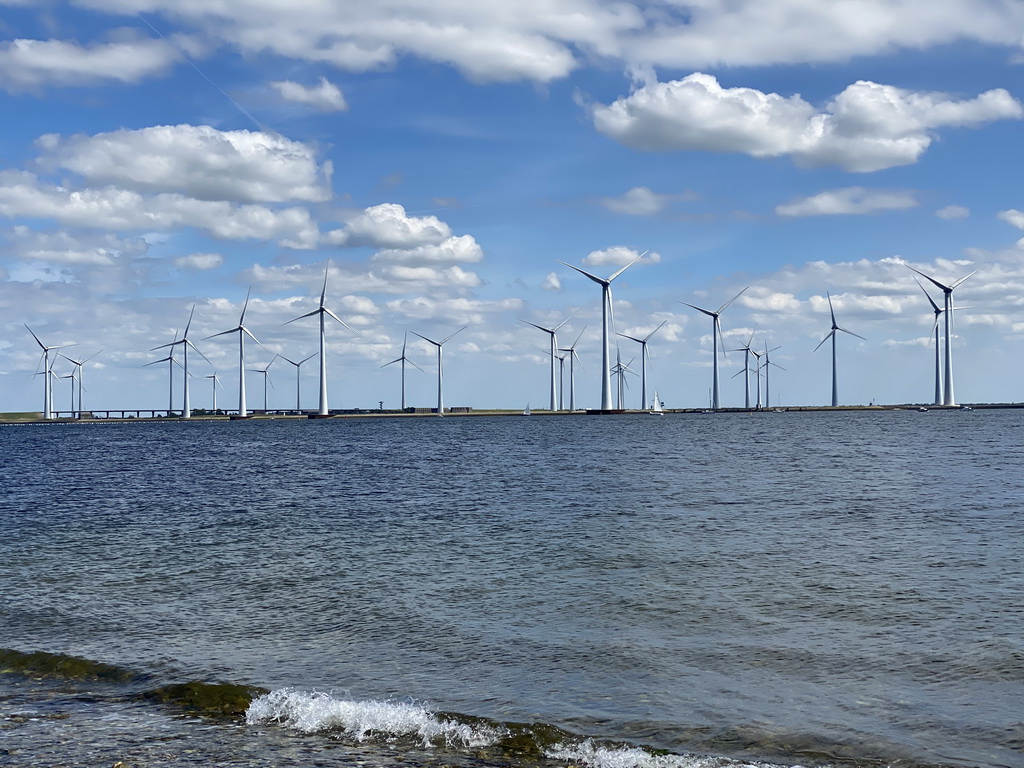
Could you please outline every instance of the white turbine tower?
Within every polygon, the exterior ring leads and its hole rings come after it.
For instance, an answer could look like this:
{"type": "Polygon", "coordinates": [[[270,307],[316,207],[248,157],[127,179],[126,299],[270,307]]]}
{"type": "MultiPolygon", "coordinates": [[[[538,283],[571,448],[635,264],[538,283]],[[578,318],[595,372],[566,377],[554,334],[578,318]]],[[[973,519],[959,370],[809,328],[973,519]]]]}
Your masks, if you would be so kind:
{"type": "Polygon", "coordinates": [[[953,382],[952,347],[951,343],[953,330],[952,325],[953,315],[952,296],[953,290],[978,271],[976,270],[949,285],[944,284],[926,274],[907,265],[909,269],[927,279],[943,291],[944,295],[945,329],[945,382],[943,404],[947,406],[956,406],[953,382]]]}
{"type": "Polygon", "coordinates": [[[244,339],[247,335],[257,343],[263,346],[256,338],[244,325],[244,318],[251,291],[251,286],[245,299],[238,326],[205,338],[209,339],[234,333],[239,333],[239,385],[238,418],[248,418],[248,411],[246,407],[244,350],[244,339]]]}
{"type": "Polygon", "coordinates": [[[166,416],[171,417],[173,413],[173,365],[181,365],[173,357],[170,353],[167,357],[145,364],[145,367],[165,362],[168,362],[169,392],[169,402],[166,416]]]}
{"type": "Polygon", "coordinates": [[[642,392],[641,409],[647,408],[647,362],[649,358],[649,352],[647,348],[647,343],[667,321],[663,321],[657,327],[646,336],[642,338],[638,338],[620,333],[618,335],[636,342],[641,345],[641,386],[642,392]]]}
{"type": "Polygon", "coordinates": [[[765,342],[765,350],[763,354],[764,358],[765,384],[765,407],[770,409],[770,368],[773,366],[781,370],[785,371],[786,369],[770,360],[770,352],[780,348],[778,346],[769,350],[767,347],[767,342],[765,342]]]}
{"type": "Polygon", "coordinates": [[[821,347],[830,337],[832,340],[832,407],[838,407],[837,365],[836,350],[836,342],[837,332],[841,331],[866,341],[864,337],[859,335],[839,326],[836,321],[834,310],[830,295],[827,291],[827,296],[830,309],[831,319],[831,329],[828,335],[815,347],[814,351],[821,347]]]}
{"type": "Polygon", "coordinates": [[[549,411],[556,411],[556,393],[555,364],[557,347],[556,332],[577,314],[574,313],[553,328],[547,328],[526,320],[521,321],[525,323],[549,334],[550,348],[550,400],[549,411]]]}
{"type": "Polygon", "coordinates": [[[76,367],[75,371],[78,388],[78,417],[81,418],[81,414],[83,410],[82,399],[82,394],[84,389],[83,378],[84,364],[100,354],[103,351],[101,350],[82,360],[75,360],[61,353],[61,356],[71,363],[76,367]]]}
{"type": "Polygon", "coordinates": [[[46,374],[44,377],[44,401],[43,418],[50,421],[53,417],[51,371],[51,364],[49,354],[51,351],[64,348],[71,345],[44,345],[32,330],[27,325],[24,325],[42,350],[42,355],[39,361],[43,363],[44,370],[46,374]]]}
{"type": "Polygon", "coordinates": [[[575,398],[574,393],[575,389],[574,384],[574,359],[580,359],[578,354],[575,348],[587,326],[584,326],[577,338],[569,348],[561,348],[558,350],[569,354],[569,366],[570,370],[569,374],[570,384],[569,411],[575,411],[575,398]]]}
{"type": "Polygon", "coordinates": [[[265,415],[268,410],[268,382],[271,387],[276,389],[270,379],[269,370],[273,362],[273,360],[263,368],[249,369],[252,372],[263,374],[264,380],[264,407],[263,409],[265,415]]]}
{"type": "Polygon", "coordinates": [[[443,340],[439,341],[434,340],[413,331],[414,335],[437,347],[438,381],[438,402],[437,411],[439,417],[444,415],[443,394],[442,354],[442,346],[468,326],[464,326],[451,334],[443,340]]]}
{"type": "Polygon", "coordinates": [[[319,353],[313,353],[313,354],[297,362],[279,354],[278,357],[293,365],[296,369],[296,412],[301,413],[300,388],[300,366],[317,355],[319,353]]]}
{"type": "Polygon", "coordinates": [[[401,356],[381,366],[383,368],[395,363],[401,363],[401,411],[406,409],[405,367],[406,362],[407,362],[422,372],[424,371],[410,359],[406,356],[407,338],[407,331],[403,338],[403,342],[401,356]]]}
{"type": "Polygon", "coordinates": [[[741,371],[734,375],[734,377],[742,373],[744,374],[745,390],[745,409],[750,410],[751,404],[750,398],[749,377],[749,359],[751,354],[755,354],[751,347],[753,339],[754,331],[752,331],[751,336],[747,343],[741,347],[731,351],[738,352],[744,352],[744,365],[741,371]]]}
{"type": "Polygon", "coordinates": [[[601,411],[612,411],[610,339],[613,322],[613,313],[611,283],[615,279],[649,252],[645,251],[606,279],[598,277],[579,268],[564,262],[558,262],[571,268],[587,277],[602,286],[602,374],[601,411]]]}
{"type": "Polygon", "coordinates": [[[194,315],[195,305],[193,305],[186,327],[181,338],[167,344],[161,345],[150,350],[154,351],[164,348],[172,348],[178,345],[182,345],[183,357],[183,397],[182,418],[187,419],[191,418],[191,412],[188,361],[188,351],[190,347],[205,360],[212,365],[212,363],[195,345],[188,337],[190,326],[194,315]]]}
{"type": "Polygon", "coordinates": [[[934,313],[933,333],[935,338],[935,384],[933,405],[939,406],[943,404],[942,392],[941,369],[941,350],[939,326],[939,321],[944,309],[939,308],[927,291],[915,276],[915,280],[921,288],[933,309],[934,313]]]}
{"type": "Polygon", "coordinates": [[[215,415],[217,411],[217,386],[221,384],[216,370],[214,373],[205,377],[205,378],[212,379],[212,411],[215,415]]]}
{"type": "Polygon", "coordinates": [[[711,408],[718,411],[720,405],[719,364],[718,354],[719,338],[721,333],[720,314],[747,290],[749,286],[743,289],[735,296],[716,310],[705,309],[685,302],[679,302],[711,317],[713,326],[713,382],[711,408]]]}
{"type": "Polygon", "coordinates": [[[320,332],[319,349],[319,403],[317,416],[322,418],[329,416],[327,387],[326,350],[325,316],[329,316],[350,331],[355,332],[352,328],[342,321],[335,313],[325,306],[325,297],[330,264],[328,260],[325,270],[323,287],[318,308],[291,320],[286,324],[315,315],[319,315],[319,328],[320,332]]]}

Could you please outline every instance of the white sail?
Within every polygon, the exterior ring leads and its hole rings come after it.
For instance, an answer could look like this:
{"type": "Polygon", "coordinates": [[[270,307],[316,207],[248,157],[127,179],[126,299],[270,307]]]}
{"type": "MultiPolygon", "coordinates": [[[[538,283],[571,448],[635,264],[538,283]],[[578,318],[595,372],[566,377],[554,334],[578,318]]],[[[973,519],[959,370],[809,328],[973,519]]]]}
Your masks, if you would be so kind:
{"type": "Polygon", "coordinates": [[[657,391],[654,393],[654,397],[652,409],[652,413],[663,413],[663,407],[658,394],[657,391]]]}

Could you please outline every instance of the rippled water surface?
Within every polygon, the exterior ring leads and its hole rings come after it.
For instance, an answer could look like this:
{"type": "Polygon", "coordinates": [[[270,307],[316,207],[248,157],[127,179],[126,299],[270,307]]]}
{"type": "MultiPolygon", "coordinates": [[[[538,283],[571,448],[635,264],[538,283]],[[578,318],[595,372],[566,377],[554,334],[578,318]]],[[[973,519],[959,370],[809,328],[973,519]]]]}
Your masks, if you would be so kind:
{"type": "MultiPolygon", "coordinates": [[[[170,679],[211,679],[330,695],[332,702],[406,701],[491,722],[539,722],[581,735],[671,751],[786,764],[825,762],[1024,766],[1024,410],[969,412],[841,412],[592,417],[485,417],[61,425],[0,427],[0,647],[77,655],[170,679]]],[[[202,746],[242,738],[254,764],[283,764],[275,748],[290,724],[240,736],[226,724],[196,725],[189,737],[202,746]]],[[[22,682],[0,681],[0,704],[8,714],[31,703],[22,682]]]]}

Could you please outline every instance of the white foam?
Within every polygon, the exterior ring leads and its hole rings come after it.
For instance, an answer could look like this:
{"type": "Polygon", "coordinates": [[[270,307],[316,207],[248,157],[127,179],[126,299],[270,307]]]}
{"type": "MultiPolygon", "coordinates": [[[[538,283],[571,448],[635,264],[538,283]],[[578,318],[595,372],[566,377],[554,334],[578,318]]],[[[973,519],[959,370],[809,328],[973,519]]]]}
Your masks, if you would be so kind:
{"type": "Polygon", "coordinates": [[[690,755],[657,755],[637,747],[606,747],[597,745],[590,739],[574,744],[565,744],[546,750],[546,756],[553,759],[562,760],[595,768],[782,768],[761,763],[746,763],[728,759],[690,755]]]}
{"type": "Polygon", "coordinates": [[[340,699],[323,692],[308,692],[285,688],[273,691],[254,700],[247,710],[246,719],[249,724],[276,723],[307,733],[339,729],[357,740],[363,740],[370,734],[387,740],[403,736],[414,736],[420,738],[425,746],[442,739],[446,745],[465,747],[482,747],[495,743],[501,736],[497,729],[471,726],[439,718],[418,704],[387,701],[356,701],[340,699]]]}

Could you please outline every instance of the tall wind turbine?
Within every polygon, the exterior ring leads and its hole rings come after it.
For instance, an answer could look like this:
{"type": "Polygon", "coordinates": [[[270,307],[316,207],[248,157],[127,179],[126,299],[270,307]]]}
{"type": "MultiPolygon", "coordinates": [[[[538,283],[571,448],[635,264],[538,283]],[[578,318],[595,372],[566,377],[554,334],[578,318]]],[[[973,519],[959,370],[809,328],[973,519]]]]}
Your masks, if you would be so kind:
{"type": "Polygon", "coordinates": [[[320,335],[319,348],[319,398],[318,417],[325,417],[329,415],[327,388],[325,316],[329,316],[346,328],[354,333],[356,332],[340,319],[335,313],[325,306],[325,297],[330,264],[329,259],[325,271],[323,287],[318,308],[291,320],[286,324],[311,316],[318,315],[320,335]]]}
{"type": "Polygon", "coordinates": [[[750,287],[748,286],[743,289],[735,296],[716,310],[705,309],[685,302],[679,302],[711,317],[713,328],[713,385],[711,406],[713,410],[718,410],[720,406],[719,368],[718,351],[719,337],[721,333],[720,314],[750,287]]]}
{"type": "Polygon", "coordinates": [[[952,348],[951,342],[953,329],[952,324],[953,315],[952,296],[953,290],[978,271],[976,270],[949,285],[945,285],[928,275],[907,265],[909,269],[927,279],[943,291],[944,295],[945,329],[945,387],[943,404],[949,406],[956,406],[953,382],[952,348]]]}
{"type": "Polygon", "coordinates": [[[256,343],[262,345],[256,338],[244,325],[244,317],[251,292],[251,286],[245,299],[238,326],[205,338],[209,339],[234,333],[239,333],[239,393],[238,418],[248,418],[248,411],[246,407],[244,351],[244,340],[246,335],[253,339],[256,343]]]}
{"type": "Polygon", "coordinates": [[[611,372],[613,375],[618,377],[617,386],[617,409],[621,410],[625,410],[625,389],[629,387],[625,377],[627,372],[636,375],[634,371],[629,366],[633,361],[624,365],[621,361],[620,351],[617,347],[616,354],[617,361],[611,372]]]}
{"type": "Polygon", "coordinates": [[[570,370],[569,375],[570,384],[569,407],[570,411],[575,411],[574,382],[574,359],[579,359],[579,356],[575,348],[587,326],[584,326],[577,338],[569,348],[560,348],[559,351],[568,353],[569,357],[569,366],[570,370]]]}
{"type": "Polygon", "coordinates": [[[406,410],[405,366],[407,362],[422,372],[424,371],[410,359],[406,356],[407,338],[407,331],[403,338],[403,342],[401,356],[381,366],[381,368],[386,367],[392,364],[401,362],[401,410],[406,410]]]}
{"type": "Polygon", "coordinates": [[[838,407],[837,365],[836,354],[836,342],[837,332],[840,331],[864,340],[864,337],[859,335],[839,326],[836,321],[834,310],[830,295],[827,291],[827,296],[830,309],[831,319],[831,329],[828,335],[815,347],[814,351],[821,347],[830,337],[832,340],[832,407],[838,407]]]}
{"type": "Polygon", "coordinates": [[[264,378],[264,406],[263,410],[265,414],[268,410],[268,383],[275,388],[269,376],[269,369],[273,362],[273,361],[263,368],[250,369],[250,372],[253,372],[262,374],[264,378]]]}
{"type": "Polygon", "coordinates": [[[524,320],[521,321],[549,334],[550,348],[550,400],[549,411],[556,411],[556,392],[555,365],[557,345],[556,332],[570,320],[577,313],[574,313],[553,328],[549,328],[524,320]]]}
{"type": "Polygon", "coordinates": [[[297,362],[279,354],[277,356],[296,367],[296,412],[301,413],[300,394],[300,369],[301,365],[316,356],[319,353],[313,353],[313,354],[297,362]]]}
{"type": "Polygon", "coordinates": [[[41,362],[46,373],[44,377],[44,401],[43,418],[50,421],[53,417],[52,399],[51,366],[49,355],[51,351],[67,347],[72,345],[44,345],[32,330],[27,325],[24,325],[42,350],[41,362]]]}
{"type": "Polygon", "coordinates": [[[439,417],[444,415],[443,396],[442,354],[442,348],[444,344],[468,326],[464,326],[451,334],[443,340],[439,341],[434,340],[413,331],[414,335],[437,347],[438,381],[438,405],[437,409],[439,417]]]}
{"type": "Polygon", "coordinates": [[[587,277],[602,286],[602,380],[601,411],[612,411],[610,343],[611,328],[613,324],[613,313],[611,283],[615,279],[649,252],[645,251],[606,279],[598,277],[579,268],[564,262],[558,262],[571,268],[587,277]]]}
{"type": "Polygon", "coordinates": [[[767,341],[765,341],[765,350],[763,354],[764,358],[765,384],[765,407],[770,409],[770,367],[774,366],[779,369],[785,371],[786,369],[770,360],[770,352],[780,348],[778,346],[769,350],[767,346],[767,341]]]}
{"type": "Polygon", "coordinates": [[[641,388],[642,390],[641,409],[647,408],[647,362],[649,358],[649,352],[647,348],[647,343],[667,321],[663,321],[657,327],[643,338],[638,338],[620,333],[618,335],[636,342],[641,345],[641,388]]]}
{"type": "Polygon", "coordinates": [[[103,351],[101,350],[82,360],[75,360],[61,353],[64,358],[75,366],[75,376],[77,380],[78,392],[78,413],[80,419],[81,413],[84,409],[82,404],[83,382],[83,376],[84,364],[98,355],[103,351]]]}
{"type": "Polygon", "coordinates": [[[190,326],[194,315],[195,305],[193,305],[187,324],[181,338],[167,344],[161,345],[150,350],[154,351],[164,348],[172,348],[178,345],[182,345],[183,359],[183,397],[182,418],[187,419],[191,418],[190,394],[188,364],[188,352],[190,347],[205,360],[212,365],[212,363],[195,345],[188,337],[190,326]]]}
{"type": "Polygon", "coordinates": [[[754,354],[751,346],[753,339],[754,331],[752,331],[750,338],[744,346],[731,351],[740,352],[744,352],[744,368],[739,373],[744,373],[745,391],[745,409],[750,410],[751,405],[750,400],[749,373],[749,359],[751,354],[754,354]]]}
{"type": "Polygon", "coordinates": [[[935,338],[935,388],[933,405],[942,405],[943,401],[942,396],[941,369],[941,349],[939,331],[939,321],[944,309],[939,308],[930,295],[917,278],[915,276],[915,280],[921,288],[933,309],[934,315],[933,331],[935,338]]]}

